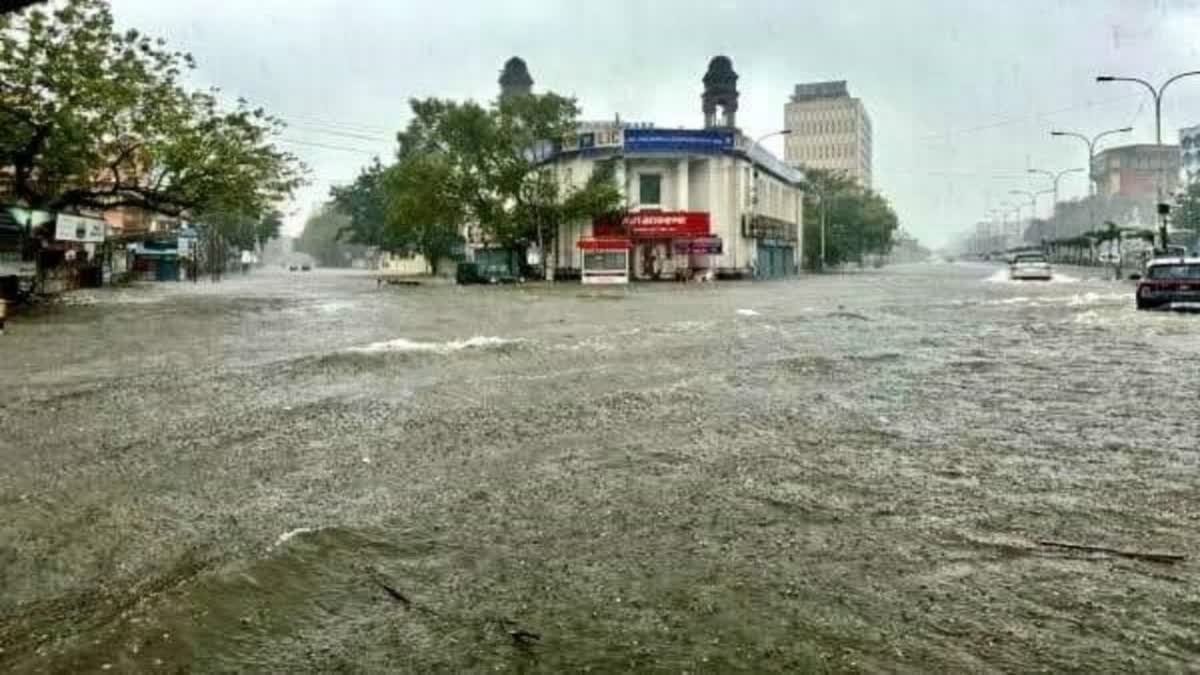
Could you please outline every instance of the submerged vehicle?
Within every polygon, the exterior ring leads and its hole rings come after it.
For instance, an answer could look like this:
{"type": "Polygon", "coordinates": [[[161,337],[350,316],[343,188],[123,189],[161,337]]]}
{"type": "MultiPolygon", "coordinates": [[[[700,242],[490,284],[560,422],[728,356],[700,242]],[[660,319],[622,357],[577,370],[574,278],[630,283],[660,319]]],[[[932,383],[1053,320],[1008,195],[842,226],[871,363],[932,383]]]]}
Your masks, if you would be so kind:
{"type": "Polygon", "coordinates": [[[1150,261],[1143,276],[1139,281],[1136,292],[1136,305],[1139,310],[1154,309],[1167,309],[1181,311],[1200,311],[1200,257],[1180,257],[1178,258],[1158,258],[1150,261]]]}
{"type": "Polygon", "coordinates": [[[1052,276],[1052,268],[1043,254],[1034,252],[1020,253],[1013,256],[1010,265],[1010,279],[1015,280],[1050,280],[1052,276]]]}

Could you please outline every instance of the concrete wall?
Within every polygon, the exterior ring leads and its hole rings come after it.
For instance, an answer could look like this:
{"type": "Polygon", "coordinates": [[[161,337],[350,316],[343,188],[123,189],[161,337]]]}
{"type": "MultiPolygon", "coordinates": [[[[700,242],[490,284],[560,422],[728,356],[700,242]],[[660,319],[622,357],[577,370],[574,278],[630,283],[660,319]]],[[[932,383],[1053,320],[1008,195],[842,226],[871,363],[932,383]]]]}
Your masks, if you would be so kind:
{"type": "MultiPolygon", "coordinates": [[[[382,276],[426,276],[433,273],[432,267],[423,255],[415,254],[408,256],[392,252],[383,252],[377,257],[373,271],[382,276]]],[[[438,275],[443,276],[453,276],[456,265],[454,261],[448,258],[442,258],[439,264],[438,275]]]]}

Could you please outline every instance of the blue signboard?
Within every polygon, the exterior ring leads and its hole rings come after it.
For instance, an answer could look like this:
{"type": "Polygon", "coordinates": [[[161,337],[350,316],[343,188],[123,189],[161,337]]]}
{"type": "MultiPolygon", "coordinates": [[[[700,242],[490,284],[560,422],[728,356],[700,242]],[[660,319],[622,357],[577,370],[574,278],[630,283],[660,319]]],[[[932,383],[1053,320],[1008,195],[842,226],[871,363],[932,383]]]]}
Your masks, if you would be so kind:
{"type": "Polygon", "coordinates": [[[627,153],[648,152],[674,152],[716,154],[734,150],[734,131],[726,129],[677,129],[631,128],[624,131],[624,148],[627,153]]]}

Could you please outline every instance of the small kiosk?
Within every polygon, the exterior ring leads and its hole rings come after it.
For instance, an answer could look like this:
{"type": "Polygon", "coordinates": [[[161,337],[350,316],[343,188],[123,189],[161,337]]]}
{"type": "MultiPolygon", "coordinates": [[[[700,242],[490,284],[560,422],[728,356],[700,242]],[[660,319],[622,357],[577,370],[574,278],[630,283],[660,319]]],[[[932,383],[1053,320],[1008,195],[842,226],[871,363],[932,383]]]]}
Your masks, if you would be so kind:
{"type": "Polygon", "coordinates": [[[633,245],[631,239],[616,237],[604,237],[602,238],[584,238],[577,241],[577,246],[582,252],[581,280],[583,284],[627,284],[629,280],[630,251],[633,245]]]}

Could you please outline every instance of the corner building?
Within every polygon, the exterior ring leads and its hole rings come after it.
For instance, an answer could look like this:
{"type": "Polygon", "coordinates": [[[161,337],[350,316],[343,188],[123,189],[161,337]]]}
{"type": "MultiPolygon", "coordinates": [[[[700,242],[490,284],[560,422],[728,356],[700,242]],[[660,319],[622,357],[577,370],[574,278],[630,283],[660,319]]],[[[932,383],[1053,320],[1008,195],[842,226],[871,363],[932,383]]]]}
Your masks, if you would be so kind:
{"type": "Polygon", "coordinates": [[[616,121],[585,123],[563,140],[551,164],[564,189],[584,185],[595,170],[611,171],[624,197],[625,213],[619,222],[561,223],[550,260],[559,278],[581,277],[593,283],[619,282],[623,259],[628,279],[645,280],[679,279],[707,273],[724,278],[775,278],[798,274],[802,249],[802,173],[762,148],[737,128],[737,76],[728,57],[717,56],[709,64],[702,101],[704,128],[672,129],[616,121]],[[588,276],[589,260],[615,270],[610,277],[588,276]]]}

